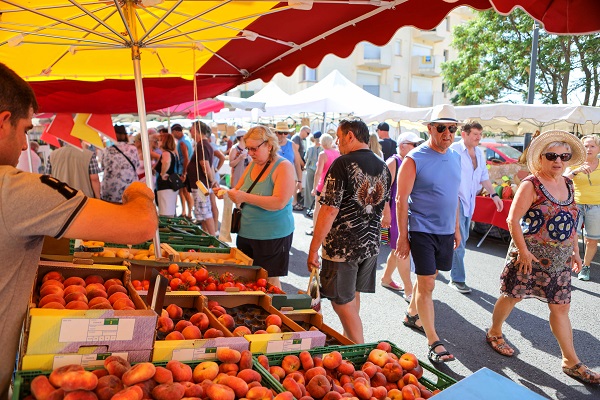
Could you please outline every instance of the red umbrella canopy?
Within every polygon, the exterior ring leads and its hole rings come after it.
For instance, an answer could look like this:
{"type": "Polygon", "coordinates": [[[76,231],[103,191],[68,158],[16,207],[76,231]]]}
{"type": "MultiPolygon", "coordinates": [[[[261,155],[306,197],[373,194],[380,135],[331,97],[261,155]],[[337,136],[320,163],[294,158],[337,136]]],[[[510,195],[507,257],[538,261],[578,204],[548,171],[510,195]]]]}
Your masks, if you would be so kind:
{"type": "MultiPolygon", "coordinates": [[[[494,8],[501,13],[507,13],[519,6],[542,23],[545,31],[564,34],[580,34],[600,31],[600,0],[397,0],[393,1],[345,0],[331,1],[293,0],[271,4],[264,10],[266,2],[240,1],[194,2],[199,7],[210,3],[214,10],[234,3],[237,12],[244,6],[248,12],[247,16],[225,22],[230,24],[239,23],[242,18],[246,23],[235,27],[230,38],[216,49],[210,50],[211,40],[224,40],[213,38],[204,42],[194,34],[199,32],[188,30],[189,35],[181,35],[179,42],[199,43],[210,51],[197,66],[197,98],[213,97],[245,82],[259,78],[268,81],[278,72],[290,75],[298,65],[317,66],[324,56],[331,53],[343,57],[348,56],[359,42],[368,41],[379,46],[387,43],[399,27],[411,25],[421,29],[432,29],[455,7],[467,5],[479,10],[494,8]],[[253,6],[263,8],[253,13],[253,6]]],[[[63,79],[30,80],[39,100],[41,111],[60,112],[126,113],[136,112],[135,87],[133,79],[106,79],[98,81],[81,81],[76,77],[63,79]]],[[[164,108],[170,105],[194,100],[193,85],[189,77],[150,75],[144,67],[145,58],[153,58],[154,54],[144,53],[142,48],[142,68],[146,107],[149,111],[164,108]]],[[[160,3],[156,7],[167,14],[165,21],[177,13],[168,13],[169,8],[192,3],[188,0],[173,1],[137,0],[136,3],[160,3]]],[[[29,6],[31,2],[23,0],[0,1],[0,13],[3,4],[29,6]]],[[[10,40],[3,40],[0,29],[0,60],[10,40]]],[[[171,58],[161,57],[165,70],[173,70],[171,58]]],[[[4,12],[0,21],[0,27],[4,27],[11,14],[4,12]]],[[[114,0],[123,3],[133,0],[114,0]]]]}

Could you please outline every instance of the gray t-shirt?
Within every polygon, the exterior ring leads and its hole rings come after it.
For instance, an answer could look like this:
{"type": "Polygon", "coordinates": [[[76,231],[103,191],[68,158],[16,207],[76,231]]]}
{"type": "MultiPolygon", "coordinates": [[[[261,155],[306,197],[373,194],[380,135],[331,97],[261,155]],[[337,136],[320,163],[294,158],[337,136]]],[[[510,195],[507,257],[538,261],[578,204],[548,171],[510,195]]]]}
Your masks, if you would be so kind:
{"type": "Polygon", "coordinates": [[[299,153],[301,158],[304,163],[305,159],[305,145],[304,140],[300,137],[301,136],[297,133],[292,136],[291,141],[298,145],[299,147],[299,153]]]}
{"type": "Polygon", "coordinates": [[[40,256],[44,235],[60,238],[86,203],[88,197],[50,176],[22,172],[10,166],[0,166],[0,259],[3,263],[0,279],[0,315],[4,316],[0,329],[0,346],[3,362],[0,363],[0,398],[6,399],[18,346],[23,320],[25,316],[40,256]]]}

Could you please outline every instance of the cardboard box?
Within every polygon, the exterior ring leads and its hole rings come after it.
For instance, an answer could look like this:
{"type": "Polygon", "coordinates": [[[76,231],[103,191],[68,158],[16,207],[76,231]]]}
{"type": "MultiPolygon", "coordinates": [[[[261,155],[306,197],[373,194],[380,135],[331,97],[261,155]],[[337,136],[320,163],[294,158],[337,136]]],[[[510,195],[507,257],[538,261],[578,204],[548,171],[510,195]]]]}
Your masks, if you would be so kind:
{"type": "Polygon", "coordinates": [[[164,308],[170,304],[175,304],[185,309],[192,309],[206,313],[209,319],[209,327],[221,329],[226,337],[191,340],[155,340],[154,349],[152,358],[152,362],[173,360],[184,361],[211,360],[216,358],[216,349],[219,347],[226,347],[235,349],[241,351],[249,349],[249,343],[245,338],[239,337],[234,337],[232,333],[226,330],[217,320],[212,313],[203,308],[205,303],[203,298],[196,292],[172,292],[165,296],[164,308]]]}
{"type": "Polygon", "coordinates": [[[188,262],[199,262],[206,265],[217,264],[227,264],[252,265],[253,260],[242,252],[242,251],[236,248],[231,248],[227,249],[219,249],[220,251],[225,250],[229,250],[229,252],[178,252],[179,261],[188,262]]]}
{"type": "Polygon", "coordinates": [[[355,343],[323,322],[323,316],[312,309],[308,309],[304,310],[282,311],[282,313],[301,326],[303,329],[308,330],[315,329],[323,332],[326,336],[325,346],[342,345],[353,345],[355,343]]]}
{"type": "Polygon", "coordinates": [[[81,348],[79,353],[57,354],[44,354],[24,355],[21,361],[21,366],[20,370],[53,370],[66,365],[75,364],[84,366],[86,368],[102,368],[104,364],[104,360],[111,355],[122,357],[131,363],[146,362],[151,361],[152,355],[152,349],[138,350],[132,350],[110,353],[106,351],[106,346],[100,346],[91,348],[81,348]]]}
{"type": "MultiPolygon", "coordinates": [[[[205,305],[210,300],[215,300],[223,307],[227,309],[244,305],[250,304],[258,306],[263,309],[265,313],[278,315],[282,321],[282,333],[276,333],[258,334],[246,335],[243,337],[250,342],[250,350],[254,353],[268,353],[286,351],[304,350],[325,345],[325,334],[318,331],[305,331],[300,326],[271,305],[271,297],[263,294],[256,295],[243,292],[239,294],[211,294],[204,297],[205,305]]],[[[209,319],[215,316],[209,311],[209,319]]],[[[227,329],[217,321],[222,327],[222,329],[227,329]]]]}
{"type": "Polygon", "coordinates": [[[106,352],[115,352],[152,349],[156,326],[157,314],[148,307],[133,288],[130,281],[130,274],[126,267],[104,265],[80,266],[68,263],[48,262],[40,262],[25,324],[25,337],[21,351],[23,355],[44,354],[70,354],[77,353],[83,348],[89,347],[106,346],[106,352]],[[45,273],[58,270],[65,278],[76,276],[84,278],[90,275],[100,275],[106,280],[112,278],[121,279],[128,291],[129,296],[136,308],[135,310],[113,310],[109,309],[77,310],[66,310],[36,308],[38,291],[45,273]]]}

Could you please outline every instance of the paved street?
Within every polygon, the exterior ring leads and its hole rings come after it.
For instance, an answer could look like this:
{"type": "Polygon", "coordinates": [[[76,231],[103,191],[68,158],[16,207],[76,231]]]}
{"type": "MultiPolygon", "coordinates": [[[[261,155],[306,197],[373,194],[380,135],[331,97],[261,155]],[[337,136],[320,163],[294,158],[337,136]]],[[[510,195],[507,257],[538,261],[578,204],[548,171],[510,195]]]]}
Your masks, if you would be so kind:
{"type": "MultiPolygon", "coordinates": [[[[581,384],[565,375],[561,369],[560,351],[548,324],[548,306],[535,298],[519,303],[505,324],[504,333],[509,342],[516,350],[515,356],[508,358],[498,355],[485,343],[485,329],[490,326],[493,307],[499,293],[499,279],[508,244],[498,239],[488,238],[479,249],[475,247],[481,236],[473,232],[466,251],[467,281],[474,291],[467,295],[460,294],[448,286],[449,273],[439,276],[434,296],[438,335],[448,344],[447,348],[458,360],[441,366],[440,370],[458,380],[468,376],[482,367],[486,367],[505,376],[539,394],[551,399],[579,399],[600,398],[600,388],[581,384]]],[[[362,296],[362,315],[366,341],[390,340],[404,350],[415,353],[421,360],[427,360],[427,345],[425,336],[401,324],[406,304],[399,294],[378,285],[375,294],[362,296]]],[[[575,344],[579,356],[591,369],[600,370],[600,347],[599,314],[595,307],[600,305],[600,264],[594,262],[592,270],[592,281],[582,282],[574,278],[571,314],[575,344]]],[[[294,236],[289,276],[282,279],[284,289],[289,293],[296,293],[298,289],[306,290],[309,275],[306,266],[307,252],[311,237],[304,234],[312,222],[301,213],[295,212],[296,230],[294,236]]],[[[323,311],[325,322],[336,330],[341,331],[341,325],[329,302],[323,300],[323,311]]],[[[377,274],[378,284],[390,250],[389,246],[382,246],[377,274]]],[[[396,272],[395,279],[400,280],[396,272]]]]}

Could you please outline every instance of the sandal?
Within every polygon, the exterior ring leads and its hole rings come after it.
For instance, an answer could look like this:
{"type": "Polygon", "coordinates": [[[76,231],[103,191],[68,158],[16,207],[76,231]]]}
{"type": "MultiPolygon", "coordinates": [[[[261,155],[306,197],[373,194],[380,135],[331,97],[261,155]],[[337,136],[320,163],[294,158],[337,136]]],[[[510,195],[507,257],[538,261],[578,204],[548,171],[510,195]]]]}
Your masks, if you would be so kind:
{"type": "Polygon", "coordinates": [[[423,333],[425,333],[423,326],[419,326],[415,323],[419,320],[419,316],[420,315],[416,314],[412,316],[407,312],[405,312],[406,319],[402,321],[403,325],[404,325],[413,329],[415,329],[423,333]]]}
{"type": "Polygon", "coordinates": [[[433,363],[441,363],[450,362],[455,360],[454,356],[446,350],[438,353],[433,350],[440,346],[444,346],[443,342],[438,340],[429,346],[428,359],[433,363]],[[451,356],[447,358],[442,358],[446,356],[451,356]]]}
{"type": "Polygon", "coordinates": [[[507,357],[511,357],[514,353],[514,349],[505,341],[503,335],[497,336],[490,336],[488,332],[486,332],[486,340],[490,347],[499,354],[507,357]]]}
{"type": "Polygon", "coordinates": [[[296,211],[302,211],[304,210],[304,206],[300,204],[295,204],[297,205],[293,206],[293,210],[296,211]]]}
{"type": "Polygon", "coordinates": [[[600,373],[595,372],[589,369],[582,361],[570,368],[563,366],[562,368],[563,372],[569,376],[584,383],[593,384],[600,384],[600,373]],[[583,371],[579,370],[583,367],[583,371]]]}
{"type": "Polygon", "coordinates": [[[408,303],[410,304],[412,300],[413,296],[413,294],[408,294],[407,296],[404,292],[404,294],[402,294],[403,299],[408,303]]]}

